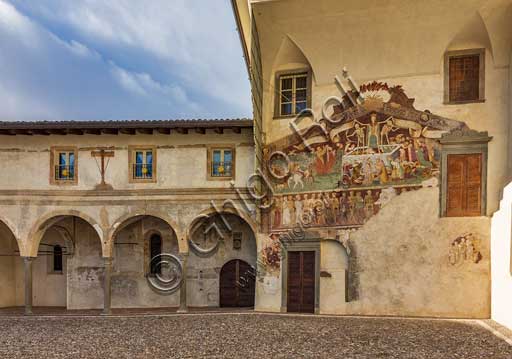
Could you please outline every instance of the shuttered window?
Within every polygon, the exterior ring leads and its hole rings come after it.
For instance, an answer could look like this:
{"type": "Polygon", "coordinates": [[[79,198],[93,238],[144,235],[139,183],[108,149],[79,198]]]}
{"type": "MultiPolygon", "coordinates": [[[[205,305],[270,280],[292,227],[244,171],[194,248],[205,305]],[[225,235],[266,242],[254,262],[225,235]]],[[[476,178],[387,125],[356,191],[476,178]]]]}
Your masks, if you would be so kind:
{"type": "Polygon", "coordinates": [[[448,155],[447,166],[447,184],[448,188],[446,208],[447,210],[446,215],[450,217],[477,216],[481,216],[482,200],[482,154],[465,154],[463,155],[448,155]]]}

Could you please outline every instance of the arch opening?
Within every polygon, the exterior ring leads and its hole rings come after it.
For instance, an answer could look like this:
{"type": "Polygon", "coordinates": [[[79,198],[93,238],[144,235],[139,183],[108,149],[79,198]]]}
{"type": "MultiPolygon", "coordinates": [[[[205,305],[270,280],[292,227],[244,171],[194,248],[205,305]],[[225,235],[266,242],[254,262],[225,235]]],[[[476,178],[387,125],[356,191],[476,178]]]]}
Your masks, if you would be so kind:
{"type": "Polygon", "coordinates": [[[2,274],[0,277],[0,301],[0,307],[11,307],[18,306],[23,304],[23,280],[24,276],[23,269],[23,263],[18,246],[18,243],[14,234],[7,224],[0,220],[0,273],[2,274]]]}
{"type": "Polygon", "coordinates": [[[170,266],[159,258],[164,254],[179,255],[180,251],[177,233],[168,221],[152,215],[139,215],[132,217],[126,218],[116,227],[116,231],[112,235],[112,256],[113,260],[111,284],[112,308],[175,307],[180,304],[179,289],[168,292],[159,290],[150,284],[149,277],[153,281],[157,279],[163,283],[171,279],[175,274],[175,268],[170,266]]]}
{"type": "Polygon", "coordinates": [[[203,217],[193,222],[189,229],[189,243],[190,249],[187,265],[187,302],[189,306],[200,307],[213,307],[228,306],[237,306],[241,303],[243,307],[254,305],[254,290],[250,289],[256,274],[257,256],[256,238],[252,226],[242,217],[234,213],[224,212],[203,217]],[[223,277],[222,267],[231,262],[227,268],[223,277]],[[247,292],[251,299],[247,305],[247,292]],[[239,276],[235,276],[237,267],[239,276]],[[201,252],[194,248],[200,248],[201,252]]]}
{"type": "Polygon", "coordinates": [[[32,277],[33,305],[37,307],[64,307],[68,309],[98,309],[103,307],[103,289],[104,269],[101,240],[97,230],[91,222],[79,216],[73,215],[60,214],[41,219],[34,228],[32,237],[34,242],[31,251],[37,250],[32,266],[32,277]]]}

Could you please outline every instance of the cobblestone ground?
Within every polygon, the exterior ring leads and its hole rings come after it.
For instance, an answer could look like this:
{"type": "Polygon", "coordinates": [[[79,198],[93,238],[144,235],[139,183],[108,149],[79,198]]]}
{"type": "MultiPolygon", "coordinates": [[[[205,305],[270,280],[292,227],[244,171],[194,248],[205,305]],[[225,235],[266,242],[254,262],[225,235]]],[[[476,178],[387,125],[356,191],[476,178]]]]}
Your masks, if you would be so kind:
{"type": "Polygon", "coordinates": [[[119,317],[0,317],[0,357],[5,358],[232,358],[428,358],[512,358],[512,347],[478,325],[459,322],[429,320],[291,316],[231,313],[227,314],[206,314],[159,316],[119,317]]]}

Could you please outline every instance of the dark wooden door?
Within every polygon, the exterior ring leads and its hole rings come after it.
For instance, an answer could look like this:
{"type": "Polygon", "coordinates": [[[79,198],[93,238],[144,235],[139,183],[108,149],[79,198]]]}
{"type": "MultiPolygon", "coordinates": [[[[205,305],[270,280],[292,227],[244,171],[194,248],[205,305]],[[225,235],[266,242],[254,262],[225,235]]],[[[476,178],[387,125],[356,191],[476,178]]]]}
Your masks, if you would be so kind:
{"type": "Polygon", "coordinates": [[[449,155],[447,163],[447,182],[448,187],[447,196],[447,216],[477,216],[481,215],[482,186],[481,180],[482,172],[482,161],[481,154],[469,154],[465,155],[449,155]]]}
{"type": "Polygon", "coordinates": [[[228,262],[222,267],[220,275],[220,307],[254,307],[255,287],[255,280],[254,271],[248,263],[244,261],[236,259],[228,262]]]}
{"type": "Polygon", "coordinates": [[[315,251],[291,251],[287,253],[288,257],[288,269],[287,292],[287,308],[288,312],[293,312],[314,313],[315,301],[315,251]]]}

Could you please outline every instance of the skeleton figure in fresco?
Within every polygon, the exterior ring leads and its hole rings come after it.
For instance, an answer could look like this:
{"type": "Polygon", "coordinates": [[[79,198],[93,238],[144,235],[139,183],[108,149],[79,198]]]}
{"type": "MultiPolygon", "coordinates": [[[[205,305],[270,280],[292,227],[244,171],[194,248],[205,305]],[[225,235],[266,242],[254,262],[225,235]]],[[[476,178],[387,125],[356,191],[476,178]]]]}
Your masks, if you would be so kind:
{"type": "Polygon", "coordinates": [[[374,202],[375,202],[372,195],[372,191],[370,190],[368,190],[364,199],[366,219],[367,220],[374,215],[374,202]]]}
{"type": "Polygon", "coordinates": [[[281,226],[281,201],[279,197],[275,197],[275,200],[273,210],[274,213],[273,218],[273,226],[276,227],[276,228],[281,226]]]}
{"type": "Polygon", "coordinates": [[[353,191],[350,191],[350,193],[348,199],[348,222],[352,224],[353,224],[357,223],[356,212],[356,199],[353,191]]]}
{"type": "Polygon", "coordinates": [[[315,222],[318,225],[326,225],[326,221],[325,206],[320,193],[318,193],[315,200],[314,204],[314,208],[315,222]]]}
{"type": "Polygon", "coordinates": [[[354,131],[350,135],[346,134],[346,137],[348,141],[354,136],[356,136],[357,140],[356,145],[355,147],[360,148],[364,147],[366,142],[365,141],[365,130],[361,125],[361,124],[357,122],[354,127],[354,131]]]}
{"type": "Polygon", "coordinates": [[[390,141],[389,136],[390,132],[398,130],[398,127],[394,127],[392,119],[387,119],[382,127],[380,141],[381,145],[387,145],[391,144],[390,141]]]}
{"type": "Polygon", "coordinates": [[[339,212],[340,214],[339,207],[339,201],[337,197],[335,192],[334,191],[331,195],[330,202],[333,213],[333,221],[336,223],[338,223],[339,219],[339,212]]]}
{"type": "Polygon", "coordinates": [[[366,216],[365,215],[365,203],[360,191],[358,191],[355,196],[355,203],[356,215],[357,223],[363,223],[366,216]]]}
{"type": "Polygon", "coordinates": [[[343,192],[339,199],[340,217],[340,223],[346,224],[348,219],[348,206],[349,206],[346,192],[343,192]]]}
{"type": "Polygon", "coordinates": [[[302,221],[303,211],[303,203],[300,195],[296,195],[295,197],[295,201],[294,201],[296,217],[295,223],[299,223],[302,221]]]}

